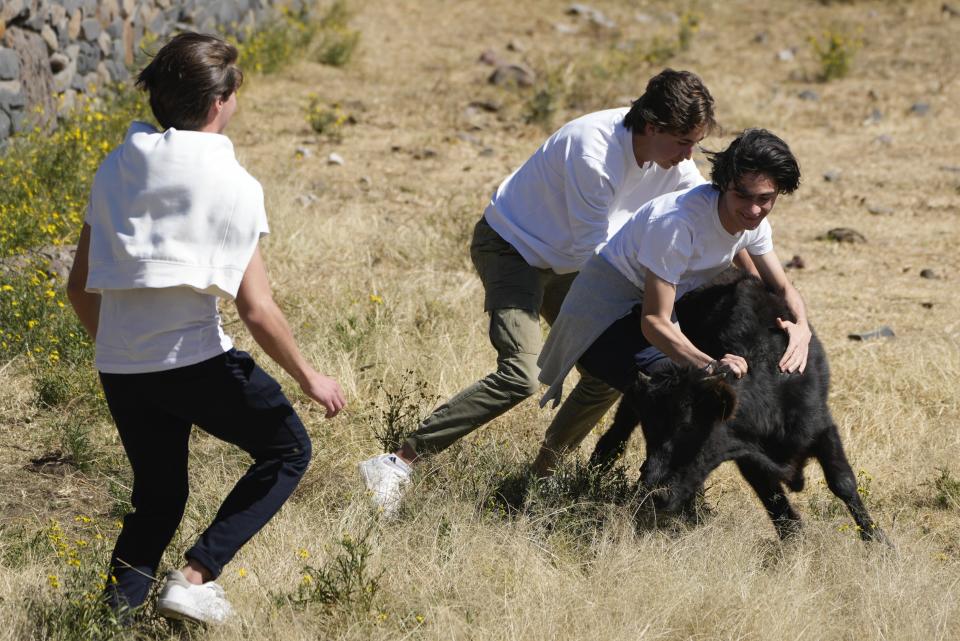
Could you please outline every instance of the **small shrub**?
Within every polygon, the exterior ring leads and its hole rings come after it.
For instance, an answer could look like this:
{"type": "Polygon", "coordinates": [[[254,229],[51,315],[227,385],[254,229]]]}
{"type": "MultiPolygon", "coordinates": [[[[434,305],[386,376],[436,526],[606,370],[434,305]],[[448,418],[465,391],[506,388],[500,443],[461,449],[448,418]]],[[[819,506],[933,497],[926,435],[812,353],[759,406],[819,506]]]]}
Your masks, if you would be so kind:
{"type": "Polygon", "coordinates": [[[664,64],[676,55],[677,51],[677,43],[671,39],[655,36],[651,42],[650,48],[643,57],[643,60],[655,66],[660,66],[664,64]]]}
{"type": "Polygon", "coordinates": [[[66,303],[60,284],[48,276],[44,270],[34,265],[18,271],[0,272],[0,360],[8,360],[20,354],[30,354],[33,359],[46,362],[54,366],[73,366],[86,361],[92,353],[92,345],[86,333],[66,303]]]}
{"type": "Polygon", "coordinates": [[[356,301],[363,306],[363,310],[353,310],[343,313],[341,319],[334,324],[333,337],[343,352],[358,353],[362,351],[374,337],[379,329],[386,323],[391,315],[390,310],[386,307],[383,297],[371,292],[367,297],[367,302],[356,301]]]}
{"type": "Polygon", "coordinates": [[[72,418],[63,429],[62,444],[63,449],[71,458],[78,471],[86,473],[90,471],[97,456],[96,450],[89,436],[88,422],[84,419],[72,418]]]}
{"type": "Polygon", "coordinates": [[[0,565],[8,568],[17,569],[25,567],[36,559],[39,554],[45,549],[46,538],[41,530],[30,535],[24,526],[3,524],[0,528],[0,565]]]}
{"type": "Polygon", "coordinates": [[[953,476],[949,470],[944,467],[939,470],[939,476],[931,482],[934,493],[933,499],[934,505],[942,509],[951,509],[956,510],[960,509],[960,480],[953,476]]]}
{"type": "Polygon", "coordinates": [[[355,120],[341,108],[337,102],[329,105],[313,94],[308,97],[309,101],[306,110],[306,120],[313,131],[326,137],[333,142],[341,142],[343,130],[345,124],[354,124],[355,120]]]}
{"type": "Polygon", "coordinates": [[[601,529],[618,507],[634,504],[645,497],[638,495],[636,483],[628,480],[625,468],[618,466],[604,473],[580,460],[576,459],[559,465],[552,477],[540,480],[534,480],[529,488],[525,508],[527,513],[537,518],[540,523],[552,530],[561,530],[579,537],[591,538],[601,529]]]}
{"type": "Polygon", "coordinates": [[[59,522],[53,521],[44,533],[48,548],[56,557],[56,569],[47,576],[46,589],[40,593],[26,596],[25,605],[34,638],[53,641],[81,639],[99,641],[127,638],[137,627],[156,626],[159,622],[155,619],[138,621],[134,630],[124,627],[102,598],[103,590],[111,579],[104,572],[110,552],[110,543],[96,520],[85,516],[76,516],[72,535],[68,535],[59,522]]]}
{"type": "Polygon", "coordinates": [[[100,97],[83,100],[71,114],[60,121],[58,128],[52,133],[36,128],[12,138],[6,154],[0,158],[0,250],[0,258],[24,254],[28,249],[74,241],[79,231],[94,174],[104,156],[122,141],[124,133],[132,120],[147,120],[147,107],[139,92],[130,85],[119,84],[102,93],[100,97]]]}
{"type": "Polygon", "coordinates": [[[848,74],[855,54],[861,44],[859,40],[841,31],[825,30],[821,37],[810,36],[809,41],[815,57],[819,65],[818,77],[821,81],[825,82],[844,77],[848,74]]]}
{"type": "Polygon", "coordinates": [[[348,24],[350,13],[347,4],[344,0],[336,0],[319,23],[320,31],[320,38],[314,59],[323,64],[338,67],[346,65],[352,57],[360,39],[360,32],[349,28],[348,24]]]}
{"type": "Polygon", "coordinates": [[[695,11],[685,11],[680,15],[677,39],[677,46],[680,51],[688,51],[692,43],[693,38],[698,31],[702,17],[700,13],[695,11]]]}
{"type": "Polygon", "coordinates": [[[239,63],[242,69],[265,74],[273,73],[286,66],[293,60],[311,43],[317,32],[318,26],[310,17],[305,7],[295,12],[283,8],[276,18],[259,29],[247,31],[241,41],[231,38],[239,52],[239,63]]]}
{"type": "Polygon", "coordinates": [[[399,384],[395,387],[388,387],[383,380],[376,381],[377,395],[371,420],[373,436],[385,451],[390,452],[396,451],[410,434],[416,430],[420,424],[428,415],[439,397],[427,395],[427,384],[424,380],[416,378],[413,370],[407,370],[401,374],[399,384]]]}
{"type": "Polygon", "coordinates": [[[567,103],[574,81],[575,64],[569,63],[548,70],[536,84],[531,95],[527,100],[524,106],[524,120],[529,124],[536,124],[547,130],[552,130],[557,111],[567,103]]]}
{"type": "MultiPolygon", "coordinates": [[[[349,535],[343,536],[337,543],[337,553],[319,568],[309,565],[304,565],[300,584],[295,595],[287,599],[294,605],[300,607],[316,605],[326,609],[335,609],[360,615],[370,614],[380,588],[379,582],[383,572],[374,573],[370,566],[372,551],[368,541],[372,529],[368,528],[361,537],[355,539],[349,535]]],[[[307,555],[301,550],[301,559],[307,555]]]]}

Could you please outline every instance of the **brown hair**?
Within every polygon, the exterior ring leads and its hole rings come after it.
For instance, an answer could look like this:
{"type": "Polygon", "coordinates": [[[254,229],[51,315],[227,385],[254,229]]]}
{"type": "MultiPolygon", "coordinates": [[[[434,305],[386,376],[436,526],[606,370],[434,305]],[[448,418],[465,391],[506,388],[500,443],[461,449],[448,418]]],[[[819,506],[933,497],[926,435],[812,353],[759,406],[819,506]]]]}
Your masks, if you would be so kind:
{"type": "Polygon", "coordinates": [[[163,46],[138,76],[136,85],[149,93],[150,106],[160,125],[165,129],[197,130],[205,125],[211,107],[218,98],[225,100],[241,86],[244,76],[236,64],[238,53],[236,47],[215,36],[190,32],[186,32],[176,36],[163,46]]]}
{"type": "Polygon", "coordinates": [[[799,187],[801,174],[797,160],[785,141],[767,130],[756,128],[744,130],[723,152],[706,152],[712,166],[711,177],[713,187],[723,194],[731,185],[736,187],[744,175],[751,173],[763,174],[774,182],[779,193],[790,194],[799,187]]]}
{"type": "Polygon", "coordinates": [[[642,135],[646,125],[650,124],[673,134],[685,134],[702,125],[708,134],[717,127],[713,111],[714,103],[713,98],[699,77],[691,72],[666,69],[649,80],[644,94],[635,101],[624,119],[624,125],[633,132],[642,135]]]}

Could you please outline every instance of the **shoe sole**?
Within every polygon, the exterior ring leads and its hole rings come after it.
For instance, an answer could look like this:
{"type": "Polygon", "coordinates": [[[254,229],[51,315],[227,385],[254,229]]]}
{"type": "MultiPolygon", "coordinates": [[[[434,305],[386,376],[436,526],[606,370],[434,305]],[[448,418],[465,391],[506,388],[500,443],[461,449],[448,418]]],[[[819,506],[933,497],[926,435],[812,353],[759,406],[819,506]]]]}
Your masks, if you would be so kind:
{"type": "Polygon", "coordinates": [[[162,616],[169,619],[174,619],[199,624],[212,623],[203,619],[198,611],[182,604],[174,602],[165,602],[159,601],[157,607],[158,613],[162,616]]]}

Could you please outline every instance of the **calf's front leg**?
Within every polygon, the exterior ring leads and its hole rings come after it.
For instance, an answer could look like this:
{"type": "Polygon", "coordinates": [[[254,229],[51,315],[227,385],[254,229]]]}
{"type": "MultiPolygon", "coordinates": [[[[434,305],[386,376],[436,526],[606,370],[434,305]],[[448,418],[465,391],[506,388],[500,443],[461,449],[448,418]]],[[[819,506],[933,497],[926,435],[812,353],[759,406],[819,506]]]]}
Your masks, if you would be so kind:
{"type": "Polygon", "coordinates": [[[639,423],[639,414],[634,408],[637,398],[628,391],[623,397],[617,409],[612,425],[604,435],[599,439],[591,456],[589,463],[591,467],[597,467],[603,473],[609,470],[625,451],[628,440],[639,423]]]}
{"type": "Polygon", "coordinates": [[[785,539],[800,532],[801,521],[799,516],[794,510],[786,496],[785,491],[779,479],[768,472],[760,465],[745,458],[735,460],[740,472],[754,490],[767,512],[773,524],[780,539],[785,539]]]}

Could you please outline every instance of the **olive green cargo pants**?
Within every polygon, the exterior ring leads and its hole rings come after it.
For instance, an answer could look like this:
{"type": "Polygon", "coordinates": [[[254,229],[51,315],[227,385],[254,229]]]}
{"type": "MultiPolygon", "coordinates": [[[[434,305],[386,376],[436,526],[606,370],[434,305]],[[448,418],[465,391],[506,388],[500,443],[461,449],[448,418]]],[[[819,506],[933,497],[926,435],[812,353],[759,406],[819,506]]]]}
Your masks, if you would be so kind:
{"type": "MultiPolygon", "coordinates": [[[[475,227],[471,248],[471,257],[485,289],[485,309],[490,315],[489,338],[497,353],[497,370],[477,381],[437,408],[407,440],[406,444],[419,455],[437,453],[539,391],[537,359],[543,343],[539,317],[552,324],[576,274],[559,275],[551,271],[530,266],[514,248],[501,237],[482,218],[475,227]]],[[[582,371],[581,379],[550,425],[543,446],[559,453],[577,446],[618,398],[619,392],[582,371]]]]}

